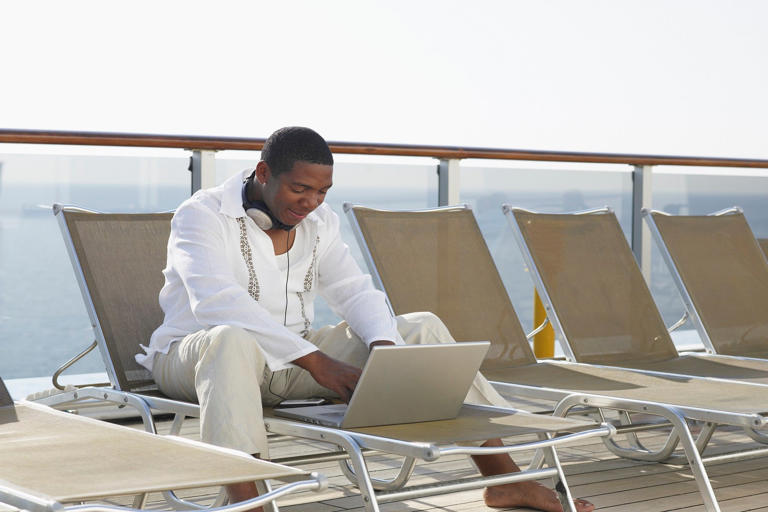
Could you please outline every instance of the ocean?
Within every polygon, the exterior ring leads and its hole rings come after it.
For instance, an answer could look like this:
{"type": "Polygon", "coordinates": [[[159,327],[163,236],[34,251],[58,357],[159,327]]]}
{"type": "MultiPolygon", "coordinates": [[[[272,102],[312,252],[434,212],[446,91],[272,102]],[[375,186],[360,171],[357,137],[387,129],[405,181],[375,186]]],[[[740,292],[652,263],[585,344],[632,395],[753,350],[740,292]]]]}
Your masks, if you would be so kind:
{"type": "MultiPolygon", "coordinates": [[[[51,180],[40,184],[0,182],[0,354],[0,375],[5,379],[51,375],[57,367],[91,343],[94,336],[57,222],[50,209],[35,206],[63,202],[103,211],[160,211],[172,209],[189,195],[189,185],[183,179],[176,184],[150,184],[134,182],[94,184],[51,180]]],[[[614,209],[627,235],[631,222],[631,175],[627,173],[547,171],[536,170],[538,189],[530,185],[530,179],[516,181],[514,175],[502,169],[466,169],[467,174],[483,175],[482,181],[462,178],[462,201],[471,204],[513,303],[526,329],[532,329],[532,284],[500,205],[504,202],[539,211],[560,212],[610,205],[614,209]]],[[[676,213],[707,213],[737,204],[743,207],[757,236],[768,236],[768,179],[761,177],[663,176],[654,176],[654,207],[676,213]],[[722,178],[727,180],[727,187],[720,184],[722,178]]],[[[431,166],[397,174],[398,178],[366,186],[357,178],[353,186],[345,186],[343,172],[337,177],[327,201],[342,218],[342,234],[363,268],[366,268],[341,207],[344,201],[391,209],[436,207],[437,185],[431,166]],[[403,179],[409,172],[419,174],[417,188],[402,187],[403,179]]],[[[654,247],[651,289],[668,325],[677,320],[683,312],[682,303],[658,252],[654,247]]],[[[78,363],[69,373],[103,372],[103,363],[95,351],[78,363]]],[[[339,321],[326,305],[319,303],[316,312],[315,326],[339,321]]]]}

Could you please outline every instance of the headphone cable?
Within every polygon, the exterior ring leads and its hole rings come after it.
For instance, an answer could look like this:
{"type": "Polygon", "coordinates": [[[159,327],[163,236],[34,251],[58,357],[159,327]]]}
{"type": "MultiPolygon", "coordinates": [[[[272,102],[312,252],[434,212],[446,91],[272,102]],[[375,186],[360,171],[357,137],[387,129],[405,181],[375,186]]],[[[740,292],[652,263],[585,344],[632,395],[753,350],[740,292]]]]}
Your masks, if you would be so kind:
{"type": "MultiPolygon", "coordinates": [[[[286,242],[286,250],[287,266],[286,271],[285,294],[284,326],[287,327],[287,319],[288,297],[288,286],[290,267],[289,245],[290,233],[288,231],[286,242]]],[[[274,377],[274,371],[270,377],[270,381],[268,387],[269,392],[281,399],[286,401],[286,397],[279,394],[272,390],[272,385],[274,377]]]]}
{"type": "Polygon", "coordinates": [[[290,236],[290,232],[287,232],[286,244],[286,248],[287,266],[286,271],[285,294],[285,301],[284,322],[284,326],[287,326],[287,320],[288,298],[288,285],[290,269],[289,243],[290,236]]]}

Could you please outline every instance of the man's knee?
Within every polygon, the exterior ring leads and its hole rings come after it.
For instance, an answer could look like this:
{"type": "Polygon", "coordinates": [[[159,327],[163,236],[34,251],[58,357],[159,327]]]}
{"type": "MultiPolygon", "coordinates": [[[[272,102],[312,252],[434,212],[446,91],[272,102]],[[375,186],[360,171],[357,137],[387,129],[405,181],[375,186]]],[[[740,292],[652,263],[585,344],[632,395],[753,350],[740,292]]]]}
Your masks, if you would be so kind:
{"type": "Polygon", "coordinates": [[[438,316],[431,312],[412,312],[397,317],[398,330],[406,343],[410,344],[414,343],[419,344],[451,343],[455,341],[446,326],[438,316]]]}
{"type": "Polygon", "coordinates": [[[212,327],[207,333],[208,343],[204,351],[207,355],[215,355],[216,358],[220,359],[240,361],[253,361],[257,364],[263,365],[265,361],[263,354],[254,335],[242,328],[226,325],[212,327]]]}

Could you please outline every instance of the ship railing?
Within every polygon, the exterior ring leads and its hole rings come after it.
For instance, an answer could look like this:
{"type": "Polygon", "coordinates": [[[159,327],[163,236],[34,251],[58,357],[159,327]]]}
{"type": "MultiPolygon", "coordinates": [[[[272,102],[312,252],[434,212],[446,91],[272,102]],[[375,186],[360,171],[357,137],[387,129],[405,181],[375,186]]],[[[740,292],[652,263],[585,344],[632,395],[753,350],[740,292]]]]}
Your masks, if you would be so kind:
{"type": "MultiPolygon", "coordinates": [[[[434,163],[437,176],[437,193],[436,204],[440,206],[455,204],[461,202],[461,173],[481,161],[548,162],[562,164],[613,164],[631,173],[631,227],[628,233],[633,251],[645,277],[650,283],[651,267],[651,237],[649,229],[642,219],[642,208],[653,208],[654,173],[660,166],[711,168],[716,169],[719,176],[742,172],[746,169],[768,169],[768,160],[762,159],[582,152],[407,144],[392,144],[342,141],[328,141],[335,155],[357,155],[363,157],[417,157],[434,163]]],[[[41,145],[46,148],[86,146],[95,147],[152,148],[180,149],[189,152],[190,192],[217,185],[217,154],[228,151],[260,151],[267,139],[259,138],[68,131],[0,129],[0,154],[6,145],[41,145]]],[[[547,338],[546,345],[552,344],[551,333],[547,338]]]]}

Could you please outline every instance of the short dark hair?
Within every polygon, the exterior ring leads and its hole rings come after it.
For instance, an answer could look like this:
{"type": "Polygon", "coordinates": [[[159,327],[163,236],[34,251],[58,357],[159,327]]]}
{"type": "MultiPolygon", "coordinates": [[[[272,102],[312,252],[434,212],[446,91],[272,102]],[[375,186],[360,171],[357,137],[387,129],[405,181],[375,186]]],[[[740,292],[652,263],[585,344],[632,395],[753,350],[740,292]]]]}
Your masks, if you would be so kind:
{"type": "Polygon", "coordinates": [[[333,165],[333,157],[327,142],[314,130],[304,127],[293,126],[281,128],[271,134],[264,144],[261,153],[261,159],[268,164],[273,175],[277,175],[291,170],[297,161],[302,161],[325,165],[333,165]]]}

